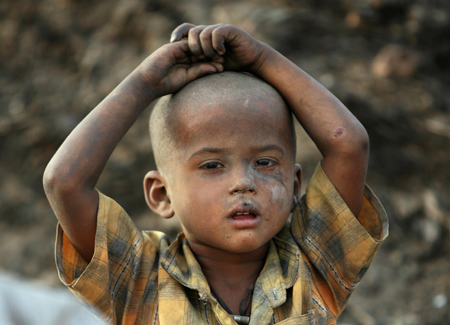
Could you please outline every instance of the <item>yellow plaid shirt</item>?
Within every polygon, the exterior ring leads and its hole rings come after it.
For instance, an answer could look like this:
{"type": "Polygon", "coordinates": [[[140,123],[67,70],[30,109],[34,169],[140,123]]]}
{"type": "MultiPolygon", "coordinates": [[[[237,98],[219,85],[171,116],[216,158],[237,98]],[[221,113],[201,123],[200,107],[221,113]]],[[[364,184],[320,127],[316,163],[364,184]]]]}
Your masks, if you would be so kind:
{"type": "MultiPolygon", "coordinates": [[[[336,191],[319,164],[308,186],[306,194],[295,210],[290,223],[271,240],[266,262],[255,285],[252,302],[250,324],[334,324],[353,290],[369,266],[375,254],[388,232],[388,222],[385,210],[367,186],[361,214],[356,219],[336,191]]],[[[171,244],[165,234],[155,231],[141,231],[136,227],[123,209],[115,201],[100,194],[95,253],[89,265],[84,261],[58,226],[56,246],[56,261],[60,280],[80,299],[95,307],[101,314],[104,321],[115,324],[236,324],[211,293],[209,285],[183,234],[171,244]]]]}

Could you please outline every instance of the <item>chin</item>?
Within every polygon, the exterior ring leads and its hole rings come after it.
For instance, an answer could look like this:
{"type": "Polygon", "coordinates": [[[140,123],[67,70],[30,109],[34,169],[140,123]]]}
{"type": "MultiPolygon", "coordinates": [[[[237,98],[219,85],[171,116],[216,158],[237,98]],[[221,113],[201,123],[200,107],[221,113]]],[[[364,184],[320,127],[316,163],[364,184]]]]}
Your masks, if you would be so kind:
{"type": "Polygon", "coordinates": [[[260,249],[263,249],[267,247],[270,240],[268,241],[261,242],[257,242],[249,241],[247,237],[246,240],[239,243],[235,243],[232,245],[227,246],[225,250],[232,253],[241,254],[252,253],[260,249]]]}

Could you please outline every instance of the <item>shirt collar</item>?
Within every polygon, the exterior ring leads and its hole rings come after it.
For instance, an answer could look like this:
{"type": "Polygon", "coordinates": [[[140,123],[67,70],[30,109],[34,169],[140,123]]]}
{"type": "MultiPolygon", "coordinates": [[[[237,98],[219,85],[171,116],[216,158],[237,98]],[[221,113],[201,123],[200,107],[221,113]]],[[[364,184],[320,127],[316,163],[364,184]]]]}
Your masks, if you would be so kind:
{"type": "Polygon", "coordinates": [[[297,279],[298,276],[300,251],[293,238],[290,234],[290,229],[286,226],[276,235],[270,243],[270,246],[265,265],[263,268],[257,281],[261,284],[263,290],[271,306],[275,308],[287,301],[286,290],[292,287],[297,279]]]}
{"type": "Polygon", "coordinates": [[[177,238],[162,254],[160,262],[162,266],[166,271],[169,274],[184,286],[194,290],[198,290],[200,292],[209,292],[209,285],[203,273],[199,264],[189,246],[188,242],[183,233],[180,233],[177,238]]]}

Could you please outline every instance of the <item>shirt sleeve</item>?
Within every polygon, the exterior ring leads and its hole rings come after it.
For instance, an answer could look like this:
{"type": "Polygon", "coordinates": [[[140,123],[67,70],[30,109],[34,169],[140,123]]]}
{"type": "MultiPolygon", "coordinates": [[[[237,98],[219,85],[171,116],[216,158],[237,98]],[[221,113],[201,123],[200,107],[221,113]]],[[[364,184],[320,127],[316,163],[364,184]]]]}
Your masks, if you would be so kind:
{"type": "Polygon", "coordinates": [[[321,299],[336,316],[342,311],[353,290],[367,270],[381,244],[388,235],[388,221],[386,213],[378,199],[373,193],[370,188],[366,186],[360,215],[356,218],[347,206],[323,170],[320,162],[309,184],[306,193],[302,198],[300,206],[294,212],[291,224],[291,230],[302,251],[311,270],[313,281],[317,289],[316,292],[321,295],[321,299]]]}
{"type": "MultiPolygon", "coordinates": [[[[98,309],[103,320],[114,323],[123,319],[125,313],[134,313],[128,308],[135,308],[137,313],[145,288],[148,292],[149,283],[156,283],[156,279],[162,240],[167,238],[160,232],[143,232],[138,230],[125,211],[113,200],[99,192],[99,206],[97,216],[97,224],[94,254],[89,264],[80,256],[59,225],[58,224],[55,252],[57,269],[60,280],[81,300],[98,309]]],[[[156,295],[156,284],[154,290],[156,295]]]]}

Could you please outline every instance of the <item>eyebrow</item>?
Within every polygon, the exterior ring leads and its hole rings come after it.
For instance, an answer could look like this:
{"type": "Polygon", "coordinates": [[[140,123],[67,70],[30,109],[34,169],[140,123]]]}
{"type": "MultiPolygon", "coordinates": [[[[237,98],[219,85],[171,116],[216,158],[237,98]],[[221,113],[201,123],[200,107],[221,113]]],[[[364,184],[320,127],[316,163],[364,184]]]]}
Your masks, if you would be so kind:
{"type": "Polygon", "coordinates": [[[285,153],[285,151],[279,145],[275,144],[271,144],[264,146],[255,148],[255,151],[259,151],[261,152],[273,150],[278,151],[283,157],[285,153]]]}
{"type": "MultiPolygon", "coordinates": [[[[203,147],[192,154],[189,158],[190,159],[197,156],[201,155],[205,153],[216,154],[226,154],[231,152],[233,150],[223,148],[205,147],[203,147]]],[[[283,156],[285,155],[285,151],[278,145],[274,144],[270,144],[264,146],[252,148],[252,151],[263,152],[273,150],[277,151],[283,156]]]]}
{"type": "Polygon", "coordinates": [[[191,155],[190,155],[189,159],[193,158],[193,157],[201,155],[205,153],[216,154],[227,153],[231,151],[227,149],[226,149],[210,147],[203,147],[195,152],[191,155]]]}

